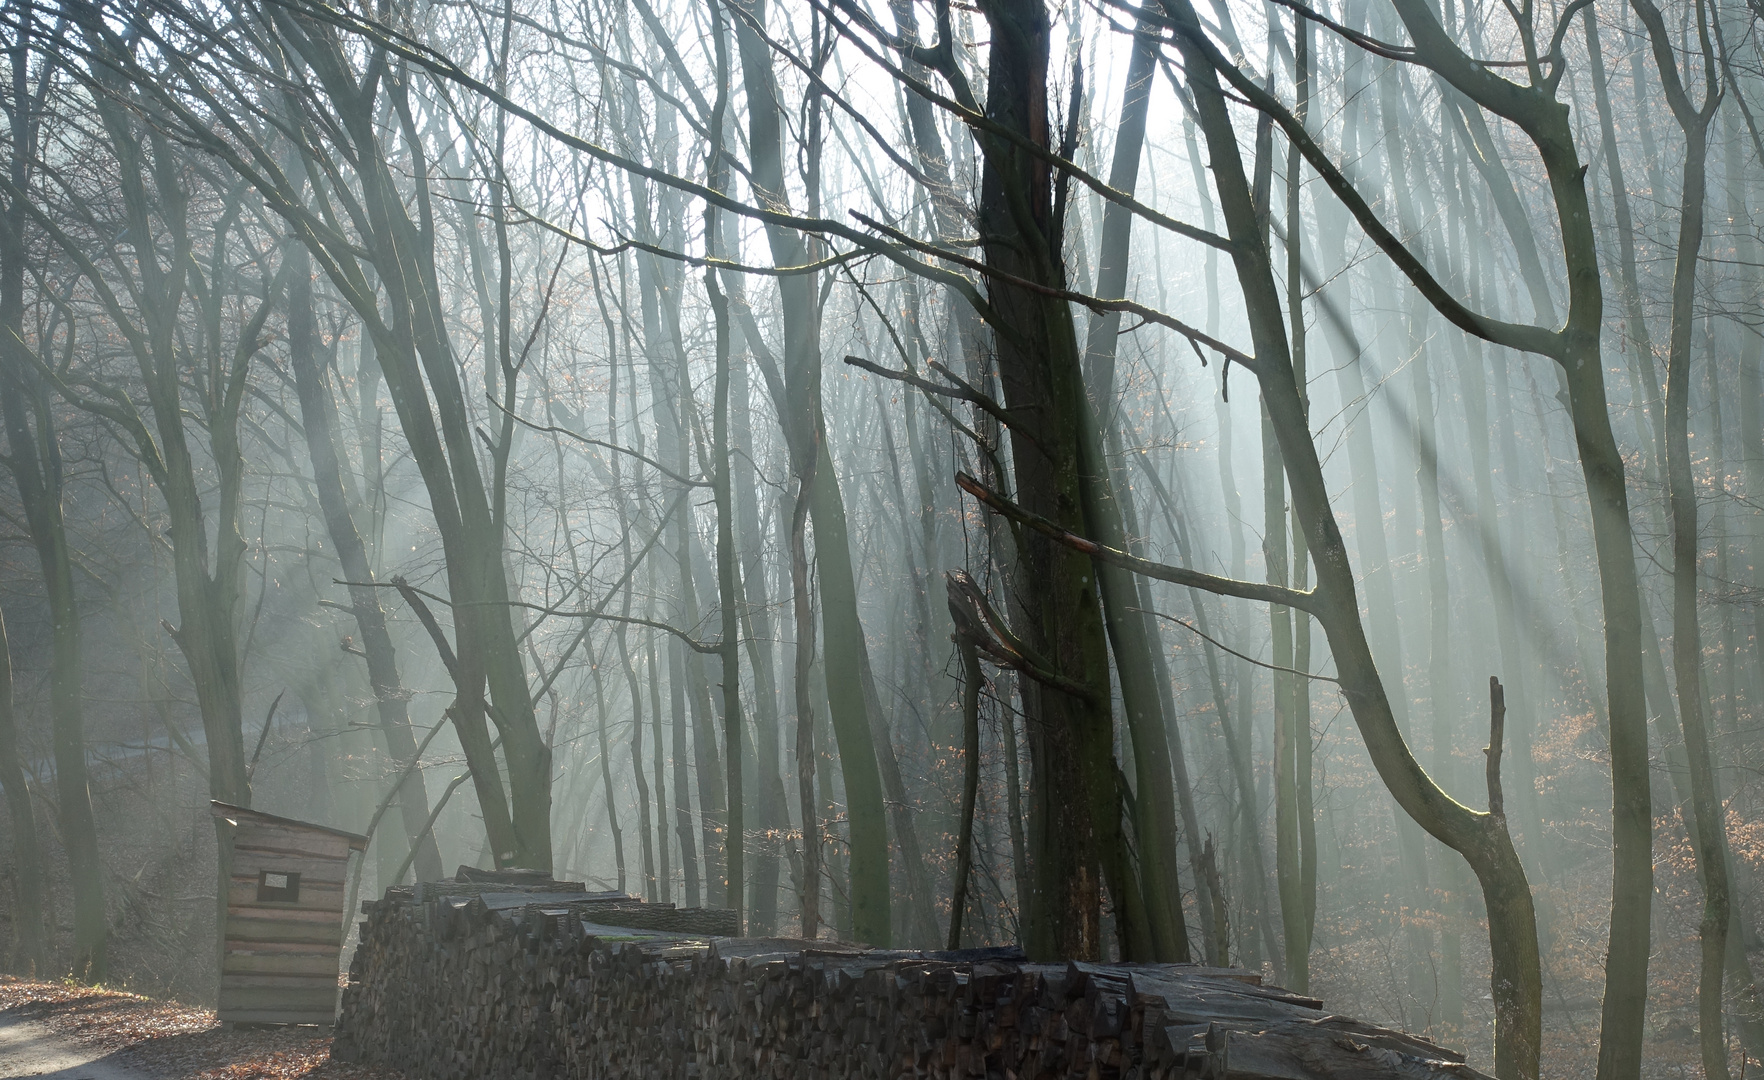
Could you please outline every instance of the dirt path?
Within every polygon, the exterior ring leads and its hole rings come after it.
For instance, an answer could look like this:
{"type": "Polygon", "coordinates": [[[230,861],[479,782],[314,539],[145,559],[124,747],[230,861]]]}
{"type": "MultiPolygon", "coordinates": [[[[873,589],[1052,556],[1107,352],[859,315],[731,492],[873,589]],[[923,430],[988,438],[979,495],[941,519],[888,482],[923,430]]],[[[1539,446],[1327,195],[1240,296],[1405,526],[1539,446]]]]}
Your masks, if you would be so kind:
{"type": "Polygon", "coordinates": [[[150,1074],[128,1066],[118,1060],[123,1054],[60,1036],[42,1023],[0,1013],[0,1077],[16,1078],[39,1077],[49,1080],[156,1080],[150,1074]]]}
{"type": "Polygon", "coordinates": [[[400,1073],[330,1061],[330,1031],[312,1027],[224,1030],[210,1010],[66,982],[26,981],[0,975],[0,1078],[44,1077],[59,1080],[407,1080],[400,1073]]]}

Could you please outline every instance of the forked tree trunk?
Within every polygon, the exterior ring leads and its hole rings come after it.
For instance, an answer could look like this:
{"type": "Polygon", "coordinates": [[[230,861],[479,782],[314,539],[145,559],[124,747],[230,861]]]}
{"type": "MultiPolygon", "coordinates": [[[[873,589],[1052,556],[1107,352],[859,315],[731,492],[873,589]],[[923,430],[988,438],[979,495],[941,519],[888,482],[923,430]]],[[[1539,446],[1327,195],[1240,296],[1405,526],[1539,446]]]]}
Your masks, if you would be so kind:
{"type": "Polygon", "coordinates": [[[1229,63],[1215,54],[1188,0],[1164,0],[1164,8],[1175,25],[1209,150],[1255,347],[1254,366],[1291,486],[1294,512],[1303,524],[1318,577],[1310,608],[1326,632],[1342,689],[1377,771],[1403,810],[1431,834],[1466,857],[1481,883],[1490,918],[1491,984],[1496,1010],[1496,1069],[1501,1078],[1536,1078],[1541,1030],[1541,977],[1531,892],[1505,824],[1498,774],[1499,741],[1491,744],[1490,813],[1478,813],[1453,800],[1426,775],[1399,731],[1382,678],[1372,657],[1360,615],[1351,565],[1333,512],[1293,371],[1270,259],[1216,65],[1229,63]]]}
{"type": "Polygon", "coordinates": [[[382,731],[402,781],[396,794],[407,843],[416,849],[414,865],[418,881],[438,881],[445,875],[434,834],[425,828],[430,809],[421,769],[409,768],[418,751],[408,714],[409,696],[402,685],[395,652],[365,546],[356,527],[345,492],[335,432],[335,405],[318,350],[308,255],[303,248],[292,248],[288,256],[294,263],[289,291],[288,344],[317,499],[348,587],[382,731]]]}
{"type": "MultiPolygon", "coordinates": [[[[346,141],[363,216],[361,242],[374,262],[376,288],[367,288],[356,253],[288,218],[309,245],[323,250],[332,280],[375,338],[375,353],[433,509],[444,553],[456,635],[458,696],[451,714],[469,762],[495,864],[550,870],[551,755],[538,726],[509,606],[511,596],[501,532],[502,469],[487,486],[477,459],[477,442],[448,329],[434,259],[435,230],[428,160],[421,147],[405,83],[359,79],[339,40],[292,12],[278,10],[269,15],[283,42],[307,65],[334,106],[339,123],[312,142],[329,150],[346,141]],[[387,159],[375,111],[384,102],[401,128],[415,183],[415,221],[387,159]],[[493,720],[503,741],[500,763],[492,749],[485,718],[493,720]]],[[[265,196],[285,200],[289,193],[272,189],[265,196]]]]}
{"type": "Polygon", "coordinates": [[[1691,792],[1691,823],[1697,837],[1696,858],[1704,894],[1698,1007],[1702,1063],[1706,1080],[1725,1080],[1729,1076],[1723,991],[1731,903],[1725,830],[1726,810],[1716,788],[1703,669],[1704,661],[1699,611],[1700,540],[1697,486],[1688,431],[1692,334],[1694,328],[1698,258],[1704,240],[1708,130],[1722,97],[1704,5],[1698,0],[1695,6],[1704,60],[1705,100],[1701,108],[1693,104],[1679,73],[1675,45],[1653,0],[1630,0],[1649,35],[1665,97],[1683,133],[1685,145],[1671,306],[1664,427],[1666,468],[1672,524],[1673,613],[1673,661],[1691,792]]]}

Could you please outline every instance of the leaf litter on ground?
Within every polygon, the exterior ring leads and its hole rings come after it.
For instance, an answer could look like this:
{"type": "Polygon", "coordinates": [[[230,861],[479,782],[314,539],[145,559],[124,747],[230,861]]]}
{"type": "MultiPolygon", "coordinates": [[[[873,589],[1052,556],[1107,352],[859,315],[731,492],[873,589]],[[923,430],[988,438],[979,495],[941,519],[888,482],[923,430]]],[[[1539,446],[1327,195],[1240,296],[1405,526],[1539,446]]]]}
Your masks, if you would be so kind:
{"type": "Polygon", "coordinates": [[[330,1059],[331,1033],[318,1027],[222,1027],[212,1010],[71,981],[40,981],[0,975],[0,1011],[44,1024],[60,1036],[110,1052],[122,1052],[126,1065],[165,1080],[407,1080],[403,1072],[336,1062],[330,1059]]]}

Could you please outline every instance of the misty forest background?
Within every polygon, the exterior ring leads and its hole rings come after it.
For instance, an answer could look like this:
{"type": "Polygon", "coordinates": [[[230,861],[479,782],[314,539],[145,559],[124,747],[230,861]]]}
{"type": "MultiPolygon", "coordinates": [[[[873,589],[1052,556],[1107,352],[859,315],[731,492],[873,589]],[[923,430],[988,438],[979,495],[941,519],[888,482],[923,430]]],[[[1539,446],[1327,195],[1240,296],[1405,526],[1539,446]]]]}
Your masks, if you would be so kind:
{"type": "Polygon", "coordinates": [[[7,801],[0,908],[12,968],[210,998],[229,837],[209,798],[373,835],[353,896],[471,866],[535,868],[657,901],[738,908],[746,931],[924,948],[1020,945],[1033,957],[1240,964],[1360,1017],[1427,1033],[1503,1077],[1735,1075],[1763,1055],[1764,769],[1764,7],[1735,0],[1276,0],[789,0],[5,0],[0,196],[0,779],[7,801]]]}

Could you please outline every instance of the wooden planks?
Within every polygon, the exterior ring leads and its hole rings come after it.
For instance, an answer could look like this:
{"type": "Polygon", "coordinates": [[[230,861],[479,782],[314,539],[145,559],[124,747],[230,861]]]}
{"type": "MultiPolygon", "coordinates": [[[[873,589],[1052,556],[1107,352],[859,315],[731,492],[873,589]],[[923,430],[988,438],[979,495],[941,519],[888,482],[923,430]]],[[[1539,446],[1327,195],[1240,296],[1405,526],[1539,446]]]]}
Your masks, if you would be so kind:
{"type": "Polygon", "coordinates": [[[341,918],[334,913],[322,911],[272,910],[265,908],[243,906],[229,907],[225,937],[227,942],[299,942],[330,945],[340,950],[345,933],[341,918]]]}
{"type": "Polygon", "coordinates": [[[237,974],[251,974],[323,977],[335,984],[338,976],[339,954],[335,947],[309,947],[296,952],[263,947],[245,947],[235,942],[229,942],[224,949],[222,964],[223,985],[226,976],[237,974]]]}
{"type": "Polygon", "coordinates": [[[340,980],[335,974],[328,974],[321,976],[296,976],[280,975],[236,974],[222,976],[221,986],[246,989],[259,988],[288,987],[298,989],[321,989],[324,983],[335,988],[340,980]]]}
{"type": "Polygon", "coordinates": [[[229,908],[257,908],[267,911],[296,910],[331,912],[341,923],[346,899],[346,884],[341,881],[326,881],[301,878],[299,900],[292,902],[261,901],[257,898],[260,878],[256,873],[246,875],[238,873],[236,868],[230,880],[228,898],[229,908]]]}
{"type": "Polygon", "coordinates": [[[328,1028],[334,1023],[334,1008],[328,1007],[321,1010],[304,1011],[286,1008],[249,1009],[239,1008],[229,1010],[225,1020],[235,1023],[254,1023],[284,1025],[313,1025],[328,1028]]]}
{"type": "Polygon", "coordinates": [[[345,936],[344,908],[350,855],[366,848],[364,837],[216,802],[210,811],[235,825],[222,958],[218,1015],[224,1021],[270,1023],[331,1023],[335,1010],[341,945],[345,936]]]}
{"type": "MultiPolygon", "coordinates": [[[[333,977],[307,986],[223,987],[220,996],[220,1012],[225,1013],[237,1009],[273,1009],[280,1008],[306,1012],[322,1011],[333,1015],[338,988],[333,977]]],[[[234,1019],[223,1015],[222,1019],[234,1019]]]]}
{"type": "Polygon", "coordinates": [[[337,861],[346,860],[351,846],[348,840],[316,829],[303,829],[277,824],[258,824],[246,821],[239,824],[235,840],[235,851],[254,850],[292,857],[337,861]]]}

